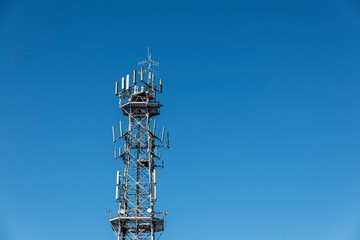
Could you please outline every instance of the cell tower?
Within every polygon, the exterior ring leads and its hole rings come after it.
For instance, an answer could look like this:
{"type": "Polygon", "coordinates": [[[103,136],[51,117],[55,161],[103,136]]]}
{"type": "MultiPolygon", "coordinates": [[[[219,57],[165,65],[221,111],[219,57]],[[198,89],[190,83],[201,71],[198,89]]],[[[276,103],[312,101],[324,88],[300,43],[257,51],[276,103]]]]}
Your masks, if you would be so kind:
{"type": "Polygon", "coordinates": [[[156,99],[157,93],[162,93],[162,79],[159,79],[158,89],[155,83],[155,74],[159,74],[152,68],[160,64],[152,60],[151,55],[148,50],[148,59],[138,64],[143,66],[138,74],[136,70],[133,73],[132,82],[129,74],[122,78],[120,90],[119,82],[116,82],[115,89],[115,93],[119,98],[119,106],[123,114],[128,120],[128,128],[123,133],[121,120],[119,124],[120,136],[116,137],[114,125],[112,129],[113,133],[113,141],[117,143],[122,139],[124,144],[123,148],[120,146],[118,151],[115,150],[115,159],[122,159],[124,166],[124,172],[117,171],[116,194],[116,200],[119,204],[119,208],[117,212],[110,212],[110,222],[112,229],[118,240],[126,240],[130,239],[143,240],[148,239],[155,240],[158,233],[158,239],[164,230],[165,223],[164,218],[167,213],[163,212],[156,212],[154,206],[157,199],[157,168],[165,166],[161,154],[161,148],[165,147],[169,148],[169,136],[168,132],[165,145],[164,140],[165,127],[162,128],[162,133],[159,138],[156,134],[156,118],[160,113],[160,107],[164,106],[156,99]],[[140,76],[140,82],[137,82],[137,75],[140,76]]]}

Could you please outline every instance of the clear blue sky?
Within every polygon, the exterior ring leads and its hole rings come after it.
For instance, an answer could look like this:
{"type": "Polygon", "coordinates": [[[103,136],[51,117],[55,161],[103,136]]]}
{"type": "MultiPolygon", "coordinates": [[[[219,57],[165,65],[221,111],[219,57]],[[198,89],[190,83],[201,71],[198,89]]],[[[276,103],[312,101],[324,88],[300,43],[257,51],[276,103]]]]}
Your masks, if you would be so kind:
{"type": "Polygon", "coordinates": [[[164,80],[164,93],[160,99],[165,105],[158,122],[165,124],[171,135],[171,149],[165,153],[165,168],[159,172],[159,198],[156,209],[168,211],[167,226],[162,239],[175,240],[190,239],[289,240],[360,240],[360,82],[360,2],[353,0],[312,1],[308,0],[198,1],[87,1],[3,0],[0,4],[0,239],[11,240],[115,239],[105,214],[105,210],[115,210],[115,175],[122,163],[114,160],[111,126],[122,117],[114,93],[114,82],[134,69],[139,61],[144,59],[149,45],[154,59],[160,62],[160,72],[164,80]]]}

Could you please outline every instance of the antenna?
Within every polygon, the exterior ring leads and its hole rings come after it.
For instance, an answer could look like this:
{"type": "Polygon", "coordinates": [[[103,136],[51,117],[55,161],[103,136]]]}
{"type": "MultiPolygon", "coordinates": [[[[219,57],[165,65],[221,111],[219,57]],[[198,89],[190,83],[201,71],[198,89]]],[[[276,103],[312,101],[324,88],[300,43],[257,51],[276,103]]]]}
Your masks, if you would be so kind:
{"type": "Polygon", "coordinates": [[[147,79],[147,83],[150,89],[151,86],[151,90],[154,91],[155,85],[154,87],[153,76],[151,75],[156,74],[158,74],[158,72],[153,69],[153,66],[159,67],[159,63],[151,59],[151,54],[149,48],[148,49],[148,54],[147,59],[138,63],[140,65],[145,65],[146,67],[147,68],[143,70],[148,74],[147,79]]]}
{"type": "Polygon", "coordinates": [[[115,89],[115,95],[118,95],[118,86],[119,82],[116,82],[115,89]]]}
{"type": "Polygon", "coordinates": [[[120,131],[120,137],[122,137],[123,136],[122,131],[122,123],[120,119],[119,123],[120,131]]]}
{"type": "Polygon", "coordinates": [[[160,91],[158,92],[162,93],[162,79],[160,77],[160,91]]]}
{"type": "Polygon", "coordinates": [[[156,125],[156,118],[154,121],[153,132],[154,136],[155,135],[156,125]]]}
{"type": "Polygon", "coordinates": [[[112,127],[113,139],[114,144],[116,140],[115,136],[114,126],[114,124],[112,127]]]}
{"type": "Polygon", "coordinates": [[[128,73],[126,76],[126,90],[130,89],[129,88],[129,81],[130,77],[128,73]]]}
{"type": "Polygon", "coordinates": [[[167,133],[167,148],[171,147],[169,145],[169,133],[167,133]]]}
{"type": "Polygon", "coordinates": [[[152,74],[152,85],[153,91],[155,88],[155,76],[156,75],[152,74]]]}
{"type": "Polygon", "coordinates": [[[118,201],[120,197],[119,196],[119,188],[121,185],[121,175],[120,171],[117,171],[116,187],[116,201],[118,201]]]}
{"type": "Polygon", "coordinates": [[[156,168],[153,172],[153,181],[155,185],[157,182],[157,175],[156,168]]]}
{"type": "Polygon", "coordinates": [[[116,198],[115,198],[117,202],[119,199],[119,189],[116,185],[116,198]]]}
{"type": "Polygon", "coordinates": [[[154,201],[157,201],[157,187],[155,184],[154,189],[154,201]]]}
{"type": "Polygon", "coordinates": [[[120,184],[121,179],[120,181],[121,174],[120,171],[117,171],[117,186],[121,185],[120,184]]]}
{"type": "Polygon", "coordinates": [[[143,82],[144,69],[145,68],[141,67],[141,77],[140,81],[143,82]]]}
{"type": "Polygon", "coordinates": [[[163,143],[164,135],[165,126],[163,126],[162,135],[161,139],[161,143],[163,143]]]}

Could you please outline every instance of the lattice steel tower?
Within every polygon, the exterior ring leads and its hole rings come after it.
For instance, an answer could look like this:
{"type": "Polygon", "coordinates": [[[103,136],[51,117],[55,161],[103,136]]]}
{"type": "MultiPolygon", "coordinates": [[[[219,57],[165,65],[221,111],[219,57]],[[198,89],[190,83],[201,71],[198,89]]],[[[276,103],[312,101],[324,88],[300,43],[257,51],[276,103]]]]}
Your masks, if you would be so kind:
{"type": "Polygon", "coordinates": [[[157,173],[156,169],[164,166],[161,156],[161,148],[165,147],[169,148],[169,134],[167,133],[166,145],[164,142],[164,137],[165,127],[163,127],[161,137],[156,135],[156,118],[160,113],[160,109],[163,105],[155,99],[157,94],[162,92],[162,79],[159,79],[158,88],[155,83],[155,74],[158,74],[152,67],[160,65],[151,59],[151,54],[148,53],[148,59],[138,64],[143,66],[138,74],[141,82],[137,82],[137,74],[136,69],[133,73],[133,77],[131,80],[129,74],[122,78],[121,89],[119,82],[116,82],[115,93],[119,98],[119,106],[123,114],[128,121],[128,128],[123,134],[121,120],[119,125],[120,131],[120,136],[116,137],[114,126],[113,127],[113,141],[117,143],[122,139],[125,145],[115,152],[115,159],[122,159],[124,166],[123,174],[117,170],[116,200],[119,204],[119,208],[117,212],[110,212],[110,222],[112,229],[118,240],[122,240],[135,239],[139,240],[148,239],[155,240],[158,232],[158,239],[164,230],[165,223],[164,218],[167,213],[163,212],[156,212],[154,206],[157,199],[157,173]]]}

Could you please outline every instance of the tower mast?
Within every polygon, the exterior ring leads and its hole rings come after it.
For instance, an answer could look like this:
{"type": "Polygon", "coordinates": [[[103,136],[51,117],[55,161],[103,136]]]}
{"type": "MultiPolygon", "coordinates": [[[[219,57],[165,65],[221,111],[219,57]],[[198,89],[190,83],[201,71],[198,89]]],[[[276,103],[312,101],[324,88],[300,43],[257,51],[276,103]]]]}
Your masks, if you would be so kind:
{"type": "Polygon", "coordinates": [[[164,135],[165,127],[163,127],[161,136],[157,136],[156,131],[156,118],[160,113],[160,109],[163,105],[156,99],[156,94],[162,92],[162,79],[159,79],[159,84],[155,84],[155,74],[158,73],[152,68],[160,64],[152,60],[149,50],[147,59],[138,65],[146,65],[140,68],[140,72],[134,71],[132,81],[129,74],[122,78],[121,85],[117,81],[115,87],[115,93],[119,98],[119,106],[128,122],[128,129],[123,133],[121,120],[119,125],[120,131],[120,136],[116,138],[115,129],[113,125],[113,140],[115,143],[124,142],[123,150],[120,145],[118,152],[115,148],[115,159],[122,159],[124,168],[122,173],[117,170],[116,200],[119,204],[119,211],[110,213],[110,222],[112,229],[118,240],[128,240],[132,239],[143,240],[148,239],[155,240],[156,233],[163,233],[165,224],[164,218],[167,213],[163,212],[156,212],[154,205],[157,199],[157,168],[163,167],[163,160],[161,157],[161,148],[165,147],[169,148],[169,136],[167,133],[167,144],[164,144],[164,135]],[[141,81],[136,81],[139,74],[141,81]]]}

